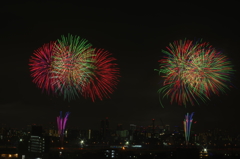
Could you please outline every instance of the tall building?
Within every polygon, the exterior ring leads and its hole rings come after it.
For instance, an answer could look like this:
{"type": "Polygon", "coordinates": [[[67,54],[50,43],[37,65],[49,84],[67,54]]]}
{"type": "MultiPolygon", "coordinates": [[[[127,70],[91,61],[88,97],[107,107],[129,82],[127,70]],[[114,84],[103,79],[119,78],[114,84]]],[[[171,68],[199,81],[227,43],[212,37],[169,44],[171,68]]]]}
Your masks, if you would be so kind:
{"type": "Polygon", "coordinates": [[[122,124],[118,124],[117,126],[117,130],[123,130],[123,125],[122,124]]]}
{"type": "Polygon", "coordinates": [[[154,138],[155,134],[154,135],[155,131],[155,119],[152,119],[152,129],[151,138],[154,138]]]}
{"type": "Polygon", "coordinates": [[[116,131],[117,136],[121,138],[127,138],[129,135],[129,131],[127,130],[120,130],[116,131]]]}
{"type": "Polygon", "coordinates": [[[136,129],[136,125],[134,124],[130,124],[130,129],[131,131],[135,131],[136,129]]]}
{"type": "Polygon", "coordinates": [[[31,135],[29,142],[28,150],[29,152],[40,153],[44,153],[45,146],[45,142],[43,137],[31,135]]]}
{"type": "Polygon", "coordinates": [[[107,116],[105,122],[106,126],[105,124],[106,130],[109,129],[109,121],[107,116]]]}
{"type": "Polygon", "coordinates": [[[106,119],[101,121],[101,125],[100,130],[101,139],[105,139],[106,137],[110,137],[110,130],[108,117],[106,117],[106,119]]]}
{"type": "Polygon", "coordinates": [[[105,122],[105,131],[106,129],[105,133],[105,137],[110,137],[110,130],[108,117],[106,117],[105,122]]]}
{"type": "Polygon", "coordinates": [[[166,124],[165,126],[165,130],[166,132],[170,132],[170,125],[166,124]]]}
{"type": "Polygon", "coordinates": [[[56,123],[54,122],[50,122],[49,125],[48,135],[51,136],[58,137],[59,136],[58,131],[56,125],[56,123]]]}
{"type": "Polygon", "coordinates": [[[42,134],[42,127],[40,126],[33,125],[32,127],[31,134],[30,138],[28,142],[28,146],[29,158],[42,158],[43,154],[45,151],[45,140],[42,134]]]}
{"type": "Polygon", "coordinates": [[[105,121],[103,120],[101,120],[100,132],[100,136],[102,136],[99,138],[104,139],[105,135],[105,121]]]}
{"type": "Polygon", "coordinates": [[[152,133],[154,133],[155,127],[155,119],[152,119],[152,133]]]}
{"type": "Polygon", "coordinates": [[[43,133],[42,126],[40,126],[32,125],[31,128],[31,135],[36,136],[42,136],[40,137],[44,136],[41,134],[43,133]]]}
{"type": "Polygon", "coordinates": [[[92,130],[90,129],[88,129],[88,139],[91,139],[92,137],[92,130]]]}
{"type": "Polygon", "coordinates": [[[132,124],[130,124],[130,128],[129,135],[130,135],[129,140],[133,140],[134,133],[136,130],[136,125],[132,124]]]}

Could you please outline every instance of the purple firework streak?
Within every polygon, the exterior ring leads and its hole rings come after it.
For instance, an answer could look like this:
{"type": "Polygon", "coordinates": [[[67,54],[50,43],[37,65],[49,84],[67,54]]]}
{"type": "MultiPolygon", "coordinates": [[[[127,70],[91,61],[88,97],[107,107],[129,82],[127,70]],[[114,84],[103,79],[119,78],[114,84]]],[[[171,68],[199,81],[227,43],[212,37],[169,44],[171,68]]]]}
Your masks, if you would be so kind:
{"type": "Polygon", "coordinates": [[[192,112],[189,116],[189,114],[188,112],[185,116],[185,118],[183,122],[185,135],[185,139],[187,144],[188,144],[190,137],[191,126],[192,124],[193,118],[192,118],[194,114],[194,112],[192,112]]]}
{"type": "Polygon", "coordinates": [[[58,132],[58,133],[61,137],[62,136],[64,135],[64,131],[66,126],[66,123],[68,119],[68,117],[70,113],[71,112],[66,112],[64,118],[62,116],[62,112],[61,110],[60,115],[61,116],[57,117],[58,132]]]}

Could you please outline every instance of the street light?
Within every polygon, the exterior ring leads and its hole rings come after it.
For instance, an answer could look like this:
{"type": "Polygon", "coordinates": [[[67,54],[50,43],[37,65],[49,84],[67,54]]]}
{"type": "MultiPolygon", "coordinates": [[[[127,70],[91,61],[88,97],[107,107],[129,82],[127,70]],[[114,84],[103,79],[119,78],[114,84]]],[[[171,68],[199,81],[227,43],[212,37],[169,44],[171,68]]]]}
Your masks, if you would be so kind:
{"type": "Polygon", "coordinates": [[[80,144],[82,148],[84,144],[84,140],[81,140],[80,143],[80,144]]]}

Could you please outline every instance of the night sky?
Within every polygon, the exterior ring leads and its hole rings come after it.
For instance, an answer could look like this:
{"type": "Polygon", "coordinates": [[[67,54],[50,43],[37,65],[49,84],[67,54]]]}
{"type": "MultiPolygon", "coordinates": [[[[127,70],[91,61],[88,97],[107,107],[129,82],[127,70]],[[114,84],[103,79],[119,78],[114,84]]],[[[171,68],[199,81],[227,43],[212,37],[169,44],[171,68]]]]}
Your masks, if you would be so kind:
{"type": "Polygon", "coordinates": [[[0,6],[1,27],[0,32],[0,73],[0,124],[5,124],[9,127],[26,128],[27,125],[35,123],[48,127],[50,122],[55,122],[60,111],[71,111],[67,127],[77,127],[83,129],[99,129],[101,120],[108,116],[111,128],[116,128],[118,123],[122,123],[124,128],[128,129],[130,124],[141,126],[151,125],[151,119],[155,119],[157,125],[169,124],[172,128],[177,125],[182,127],[182,121],[186,112],[195,112],[193,119],[197,121],[194,130],[203,131],[213,128],[225,128],[240,132],[239,123],[239,68],[239,48],[240,44],[239,21],[237,4],[201,4],[177,3],[173,1],[166,3],[147,4],[143,3],[130,4],[118,3],[114,4],[79,1],[79,3],[70,2],[66,3],[55,1],[36,1],[16,3],[12,1],[0,6]],[[33,52],[44,44],[55,40],[69,33],[87,39],[94,47],[107,49],[116,58],[121,72],[120,82],[110,99],[98,100],[94,103],[89,99],[80,98],[69,103],[61,98],[55,98],[42,93],[32,82],[30,75],[28,63],[33,52]],[[233,84],[237,87],[227,91],[227,95],[214,96],[211,100],[204,104],[186,107],[175,105],[170,105],[170,100],[164,100],[165,108],[161,107],[157,91],[161,86],[161,79],[155,69],[159,68],[158,60],[163,56],[161,51],[172,42],[184,38],[192,40],[201,39],[209,43],[232,59],[236,72],[232,77],[233,84]]]}

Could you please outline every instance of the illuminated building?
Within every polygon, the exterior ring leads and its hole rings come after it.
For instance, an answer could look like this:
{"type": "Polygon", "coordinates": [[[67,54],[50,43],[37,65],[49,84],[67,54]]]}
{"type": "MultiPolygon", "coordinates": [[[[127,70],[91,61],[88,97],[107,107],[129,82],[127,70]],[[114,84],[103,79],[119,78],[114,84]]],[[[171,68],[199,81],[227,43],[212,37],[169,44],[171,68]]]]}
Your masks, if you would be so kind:
{"type": "Polygon", "coordinates": [[[92,130],[90,128],[88,131],[88,139],[91,139],[92,137],[92,130]]]}
{"type": "Polygon", "coordinates": [[[17,154],[17,149],[15,148],[1,148],[0,151],[0,159],[11,158],[18,158],[19,156],[18,152],[17,154]]]}
{"type": "Polygon", "coordinates": [[[45,139],[43,138],[42,131],[42,127],[40,126],[33,125],[32,127],[31,134],[30,138],[28,142],[28,147],[29,157],[31,157],[42,158],[43,154],[44,152],[45,154],[45,139]]]}
{"type": "Polygon", "coordinates": [[[118,154],[115,149],[109,149],[111,150],[108,149],[104,151],[104,154],[106,158],[118,158],[118,154]]]}
{"type": "Polygon", "coordinates": [[[208,155],[207,148],[203,148],[200,152],[199,157],[200,159],[203,158],[208,158],[208,155]]]}
{"type": "Polygon", "coordinates": [[[129,131],[127,130],[118,130],[117,132],[116,130],[116,135],[121,138],[125,138],[129,136],[129,131]]]}
{"type": "Polygon", "coordinates": [[[40,153],[44,153],[45,143],[45,141],[43,137],[31,135],[29,142],[28,150],[29,152],[40,153]]]}
{"type": "Polygon", "coordinates": [[[50,121],[49,126],[50,124],[48,132],[49,136],[58,137],[59,136],[57,128],[56,128],[54,123],[56,122],[51,122],[50,121]]]}

